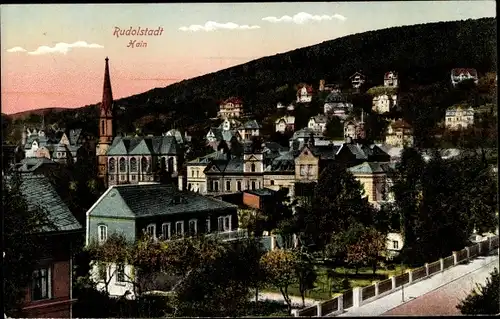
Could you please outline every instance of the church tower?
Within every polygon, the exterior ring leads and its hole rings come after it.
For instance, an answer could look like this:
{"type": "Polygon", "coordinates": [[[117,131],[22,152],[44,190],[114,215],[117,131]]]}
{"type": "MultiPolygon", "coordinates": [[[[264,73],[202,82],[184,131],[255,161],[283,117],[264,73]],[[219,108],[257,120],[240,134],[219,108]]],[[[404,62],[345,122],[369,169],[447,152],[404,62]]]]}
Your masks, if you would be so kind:
{"type": "Polygon", "coordinates": [[[106,154],[113,141],[114,136],[113,113],[113,101],[109,69],[108,57],[105,58],[105,66],[104,81],[102,102],[100,106],[99,115],[99,140],[97,146],[98,176],[104,179],[105,184],[107,184],[107,159],[106,154]]]}

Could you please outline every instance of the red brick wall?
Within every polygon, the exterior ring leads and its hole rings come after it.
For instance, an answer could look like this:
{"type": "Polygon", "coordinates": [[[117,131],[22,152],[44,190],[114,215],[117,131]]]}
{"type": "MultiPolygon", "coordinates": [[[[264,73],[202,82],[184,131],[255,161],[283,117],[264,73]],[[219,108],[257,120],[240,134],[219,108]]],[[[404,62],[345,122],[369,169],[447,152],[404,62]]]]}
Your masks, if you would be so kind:
{"type": "Polygon", "coordinates": [[[253,208],[256,209],[260,209],[260,197],[256,195],[250,194],[246,192],[244,192],[243,195],[243,204],[253,208]]]}

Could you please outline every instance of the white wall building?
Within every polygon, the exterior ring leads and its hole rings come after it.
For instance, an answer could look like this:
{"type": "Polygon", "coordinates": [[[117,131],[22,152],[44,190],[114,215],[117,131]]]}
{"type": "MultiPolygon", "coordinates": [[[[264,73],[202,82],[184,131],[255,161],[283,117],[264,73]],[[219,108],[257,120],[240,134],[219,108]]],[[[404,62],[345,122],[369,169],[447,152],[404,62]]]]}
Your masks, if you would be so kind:
{"type": "Polygon", "coordinates": [[[465,129],[470,126],[474,125],[474,109],[470,108],[464,108],[459,106],[450,108],[446,111],[445,120],[445,127],[451,130],[456,130],[465,129]]]}

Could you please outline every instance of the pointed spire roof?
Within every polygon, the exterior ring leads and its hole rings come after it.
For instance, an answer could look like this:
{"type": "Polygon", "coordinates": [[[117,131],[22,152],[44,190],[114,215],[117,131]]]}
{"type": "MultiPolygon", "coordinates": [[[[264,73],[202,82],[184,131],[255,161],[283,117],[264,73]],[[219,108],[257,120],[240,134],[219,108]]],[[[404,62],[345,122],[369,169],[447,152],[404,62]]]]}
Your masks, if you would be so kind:
{"type": "Polygon", "coordinates": [[[101,109],[101,115],[106,115],[111,116],[112,112],[112,108],[113,100],[111,84],[109,70],[109,61],[108,57],[106,57],[105,62],[105,72],[104,76],[103,95],[101,109]]]}

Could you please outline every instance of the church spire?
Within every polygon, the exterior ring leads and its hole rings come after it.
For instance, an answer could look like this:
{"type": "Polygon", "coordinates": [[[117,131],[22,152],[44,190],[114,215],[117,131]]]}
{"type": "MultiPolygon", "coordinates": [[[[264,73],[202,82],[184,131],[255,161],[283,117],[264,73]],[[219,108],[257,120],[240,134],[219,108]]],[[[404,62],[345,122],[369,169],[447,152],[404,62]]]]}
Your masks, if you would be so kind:
{"type": "Polygon", "coordinates": [[[108,57],[106,57],[105,62],[105,72],[104,76],[103,95],[101,109],[101,116],[111,116],[112,114],[112,108],[113,100],[111,84],[109,70],[109,61],[108,57]]]}

